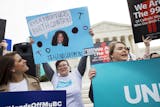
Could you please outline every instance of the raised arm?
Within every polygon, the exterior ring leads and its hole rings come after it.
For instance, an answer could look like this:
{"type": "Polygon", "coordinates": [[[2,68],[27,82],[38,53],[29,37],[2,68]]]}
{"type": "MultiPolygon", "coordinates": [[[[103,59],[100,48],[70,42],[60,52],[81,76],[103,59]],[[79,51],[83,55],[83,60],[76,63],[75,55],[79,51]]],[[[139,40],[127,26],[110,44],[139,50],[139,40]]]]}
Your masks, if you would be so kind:
{"type": "Polygon", "coordinates": [[[54,70],[52,69],[48,63],[43,63],[43,67],[46,75],[49,80],[51,81],[54,74],[54,70]]]}
{"type": "Polygon", "coordinates": [[[78,67],[78,71],[80,72],[81,76],[83,76],[85,72],[86,68],[87,60],[87,56],[83,56],[80,60],[78,67]]]}
{"type": "Polygon", "coordinates": [[[145,50],[144,59],[148,59],[150,54],[150,41],[152,40],[149,36],[146,38],[145,39],[143,35],[142,37],[142,41],[143,40],[145,46],[145,50]]]}
{"type": "MultiPolygon", "coordinates": [[[[89,74],[88,74],[90,81],[91,79],[92,80],[92,78],[96,76],[96,70],[93,68],[92,67],[89,71],[89,74]]],[[[92,81],[91,82],[91,83],[89,91],[89,95],[88,95],[91,101],[94,103],[94,102],[93,92],[92,81]]]]}
{"type": "Polygon", "coordinates": [[[88,96],[92,102],[93,103],[94,103],[93,94],[92,81],[91,83],[88,96]]]}
{"type": "MultiPolygon", "coordinates": [[[[80,60],[78,67],[78,71],[80,72],[81,76],[83,76],[85,72],[87,63],[87,56],[83,56],[80,60]]],[[[92,29],[90,27],[89,32],[92,37],[94,36],[94,33],[92,29]]]]}

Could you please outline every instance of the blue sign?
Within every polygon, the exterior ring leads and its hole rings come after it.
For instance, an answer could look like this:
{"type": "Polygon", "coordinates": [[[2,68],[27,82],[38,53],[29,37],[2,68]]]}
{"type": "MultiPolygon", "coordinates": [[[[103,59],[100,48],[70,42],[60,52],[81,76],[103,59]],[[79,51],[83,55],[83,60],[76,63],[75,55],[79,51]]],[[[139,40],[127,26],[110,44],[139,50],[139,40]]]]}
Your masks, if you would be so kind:
{"type": "Polygon", "coordinates": [[[63,59],[75,57],[79,57],[84,55],[83,53],[83,49],[93,47],[93,44],[92,39],[89,33],[89,29],[90,27],[88,11],[87,7],[81,7],[83,8],[78,8],[61,11],[50,13],[43,14],[32,16],[26,17],[30,33],[34,41],[33,45],[33,50],[34,60],[36,64],[46,62],[63,59]]]}
{"type": "Polygon", "coordinates": [[[10,39],[3,39],[6,40],[7,44],[8,44],[7,49],[9,51],[11,51],[12,44],[12,40],[10,39]]]}
{"type": "Polygon", "coordinates": [[[159,67],[160,63],[160,59],[153,59],[149,60],[132,61],[126,62],[113,62],[100,64],[94,65],[94,66],[96,70],[97,71],[96,76],[93,80],[93,86],[94,102],[95,106],[93,107],[160,107],[160,72],[159,67]]]}
{"type": "Polygon", "coordinates": [[[66,91],[27,91],[23,92],[1,92],[0,95],[0,107],[66,107],[66,91]]]}

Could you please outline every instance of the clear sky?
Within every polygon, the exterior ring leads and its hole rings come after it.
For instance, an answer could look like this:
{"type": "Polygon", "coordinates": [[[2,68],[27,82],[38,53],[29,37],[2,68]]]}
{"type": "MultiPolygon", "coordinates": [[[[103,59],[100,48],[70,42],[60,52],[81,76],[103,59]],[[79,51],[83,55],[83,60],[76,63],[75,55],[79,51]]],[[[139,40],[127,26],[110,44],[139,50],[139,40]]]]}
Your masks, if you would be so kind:
{"type": "Polygon", "coordinates": [[[6,36],[4,37],[8,38],[12,38],[13,39],[13,43],[17,43],[26,41],[29,36],[29,33],[25,17],[28,16],[45,13],[74,8],[80,7],[87,6],[89,10],[90,21],[91,25],[95,24],[102,21],[108,21],[125,24],[131,24],[128,7],[127,2],[127,0],[80,0],[0,0],[0,18],[7,19],[6,36]]]}
{"type": "Polygon", "coordinates": [[[118,1],[110,0],[26,0],[26,6],[25,4],[26,13],[27,15],[32,14],[38,14],[41,12],[49,12],[61,10],[72,8],[87,6],[89,10],[90,20],[91,24],[94,24],[98,22],[105,21],[111,21],[115,22],[122,23],[130,24],[130,19],[128,9],[127,1],[125,0],[116,0],[118,1]]]}

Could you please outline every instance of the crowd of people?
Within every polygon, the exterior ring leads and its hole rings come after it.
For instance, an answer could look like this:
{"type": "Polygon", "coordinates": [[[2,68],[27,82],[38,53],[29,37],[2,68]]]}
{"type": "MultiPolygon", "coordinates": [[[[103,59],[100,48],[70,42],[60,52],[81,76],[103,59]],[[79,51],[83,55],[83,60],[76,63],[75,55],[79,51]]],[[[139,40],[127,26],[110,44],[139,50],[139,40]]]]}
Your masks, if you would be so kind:
{"type": "MultiPolygon", "coordinates": [[[[39,80],[35,77],[26,74],[25,72],[29,69],[27,65],[26,64],[26,60],[22,59],[22,57],[16,52],[7,52],[6,47],[7,47],[7,43],[3,40],[0,44],[0,45],[3,50],[3,56],[0,56],[0,92],[4,92],[23,91],[32,91],[41,90],[40,84],[39,80]]],[[[77,68],[77,70],[73,71],[71,69],[69,62],[66,60],[58,60],[55,64],[56,70],[53,70],[48,63],[43,63],[43,67],[47,77],[51,82],[53,85],[55,90],[66,90],[67,96],[66,95],[67,101],[67,107],[76,107],[76,106],[80,107],[84,107],[84,105],[82,101],[81,93],[82,87],[82,78],[86,70],[87,56],[83,56],[85,57],[82,57],[77,68]]],[[[123,61],[135,60],[130,55],[129,49],[126,45],[126,44],[120,41],[112,41],[109,45],[109,53],[110,61],[114,62],[123,61]]],[[[142,59],[159,58],[160,54],[156,53],[157,52],[151,53],[150,52],[150,43],[151,39],[149,37],[145,38],[142,35],[142,39],[145,45],[145,53],[143,58],[136,58],[138,59],[142,59]]],[[[96,76],[96,69],[91,68],[88,75],[91,80],[96,76]]],[[[92,102],[94,102],[93,97],[92,85],[91,83],[89,94],[89,98],[90,98],[92,102]]],[[[91,29],[89,34],[94,35],[92,30],[91,29]]]]}

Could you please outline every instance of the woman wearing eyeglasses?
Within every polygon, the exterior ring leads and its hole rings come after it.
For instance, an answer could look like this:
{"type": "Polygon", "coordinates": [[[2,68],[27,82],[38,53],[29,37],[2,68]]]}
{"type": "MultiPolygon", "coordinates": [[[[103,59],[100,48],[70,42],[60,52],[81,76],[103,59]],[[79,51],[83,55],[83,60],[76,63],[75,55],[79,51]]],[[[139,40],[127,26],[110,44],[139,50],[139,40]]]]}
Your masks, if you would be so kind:
{"type": "Polygon", "coordinates": [[[81,95],[82,85],[82,78],[84,74],[86,67],[86,65],[87,57],[82,57],[79,64],[77,69],[72,71],[70,66],[67,60],[60,60],[55,63],[56,69],[56,71],[53,70],[48,63],[43,64],[43,67],[45,71],[46,75],[48,78],[52,83],[54,87],[54,89],[59,90],[66,90],[66,99],[67,107],[84,107],[84,105],[82,101],[81,95]]]}

